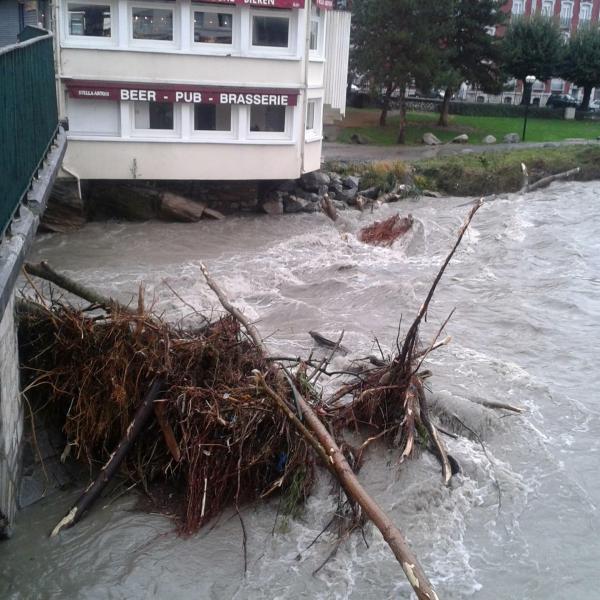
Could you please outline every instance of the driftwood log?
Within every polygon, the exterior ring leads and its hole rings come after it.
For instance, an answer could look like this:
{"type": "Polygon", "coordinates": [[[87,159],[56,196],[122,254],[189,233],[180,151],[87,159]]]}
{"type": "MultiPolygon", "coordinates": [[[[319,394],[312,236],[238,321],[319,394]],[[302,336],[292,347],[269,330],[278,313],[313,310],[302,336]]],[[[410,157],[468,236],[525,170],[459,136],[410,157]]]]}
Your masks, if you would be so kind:
{"type": "Polygon", "coordinates": [[[67,514],[56,526],[51,533],[51,537],[58,535],[63,529],[70,528],[80,520],[86,510],[90,508],[101,493],[107,484],[116,473],[137,438],[154,412],[154,403],[160,392],[163,384],[162,379],[157,378],[152,384],[146,396],[137,411],[127,430],[126,436],[121,441],[94,481],[87,487],[67,514]]]}

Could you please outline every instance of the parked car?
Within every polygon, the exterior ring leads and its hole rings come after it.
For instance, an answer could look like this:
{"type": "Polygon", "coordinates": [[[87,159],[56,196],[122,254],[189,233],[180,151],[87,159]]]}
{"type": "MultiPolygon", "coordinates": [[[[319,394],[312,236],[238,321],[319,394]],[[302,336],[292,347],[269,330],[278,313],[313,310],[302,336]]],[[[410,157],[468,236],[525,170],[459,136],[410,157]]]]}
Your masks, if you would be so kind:
{"type": "Polygon", "coordinates": [[[598,113],[600,113],[600,100],[593,100],[589,102],[588,110],[589,112],[598,113]]]}
{"type": "Polygon", "coordinates": [[[546,106],[550,108],[557,108],[578,107],[578,101],[572,96],[568,94],[551,94],[546,103],[546,106]]]}

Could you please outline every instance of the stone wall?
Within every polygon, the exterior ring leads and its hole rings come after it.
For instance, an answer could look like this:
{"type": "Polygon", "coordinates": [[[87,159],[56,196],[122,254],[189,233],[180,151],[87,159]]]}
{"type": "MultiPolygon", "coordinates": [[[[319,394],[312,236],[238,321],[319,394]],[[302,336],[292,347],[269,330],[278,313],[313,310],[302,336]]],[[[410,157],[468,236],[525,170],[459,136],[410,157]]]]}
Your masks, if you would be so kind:
{"type": "Polygon", "coordinates": [[[18,352],[16,328],[14,316],[14,299],[11,299],[0,322],[0,536],[9,536],[16,510],[16,498],[18,490],[21,442],[23,434],[23,405],[20,394],[18,352]]]}

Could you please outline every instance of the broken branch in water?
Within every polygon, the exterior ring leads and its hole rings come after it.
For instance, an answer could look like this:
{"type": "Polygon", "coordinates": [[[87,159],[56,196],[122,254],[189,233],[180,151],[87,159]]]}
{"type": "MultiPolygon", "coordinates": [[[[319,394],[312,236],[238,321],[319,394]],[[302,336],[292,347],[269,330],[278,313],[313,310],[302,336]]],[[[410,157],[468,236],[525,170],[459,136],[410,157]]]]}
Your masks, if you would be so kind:
{"type": "Polygon", "coordinates": [[[143,402],[138,409],[127,430],[126,434],[117,447],[94,481],[88,486],[68,513],[57,525],[51,533],[51,537],[58,535],[63,529],[70,528],[79,521],[87,509],[91,507],[102,491],[118,470],[130,449],[153,413],[153,403],[157,398],[163,384],[162,379],[156,379],[152,384],[143,402]]]}
{"type": "Polygon", "coordinates": [[[521,166],[523,174],[523,179],[520,193],[525,193],[532,192],[547,186],[555,181],[568,179],[580,173],[582,168],[578,167],[556,174],[544,177],[533,183],[530,183],[529,173],[525,164],[521,162],[521,166]]]}

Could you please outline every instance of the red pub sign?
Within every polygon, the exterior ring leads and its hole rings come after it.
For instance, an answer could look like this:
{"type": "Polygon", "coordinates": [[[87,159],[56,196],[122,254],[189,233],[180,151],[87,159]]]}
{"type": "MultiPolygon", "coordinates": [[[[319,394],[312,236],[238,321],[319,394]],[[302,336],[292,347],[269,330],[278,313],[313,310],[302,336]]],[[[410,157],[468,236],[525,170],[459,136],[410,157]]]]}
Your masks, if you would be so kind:
{"type": "Polygon", "coordinates": [[[193,0],[194,3],[199,2],[232,5],[250,6],[266,8],[293,9],[294,8],[304,8],[305,4],[305,0],[193,0]]]}
{"type": "Polygon", "coordinates": [[[297,106],[298,90],[291,90],[256,88],[205,87],[201,86],[164,84],[160,85],[150,85],[134,83],[93,82],[73,81],[66,81],[70,98],[133,101],[143,101],[165,103],[185,103],[239,105],[285,106],[297,106]]]}

